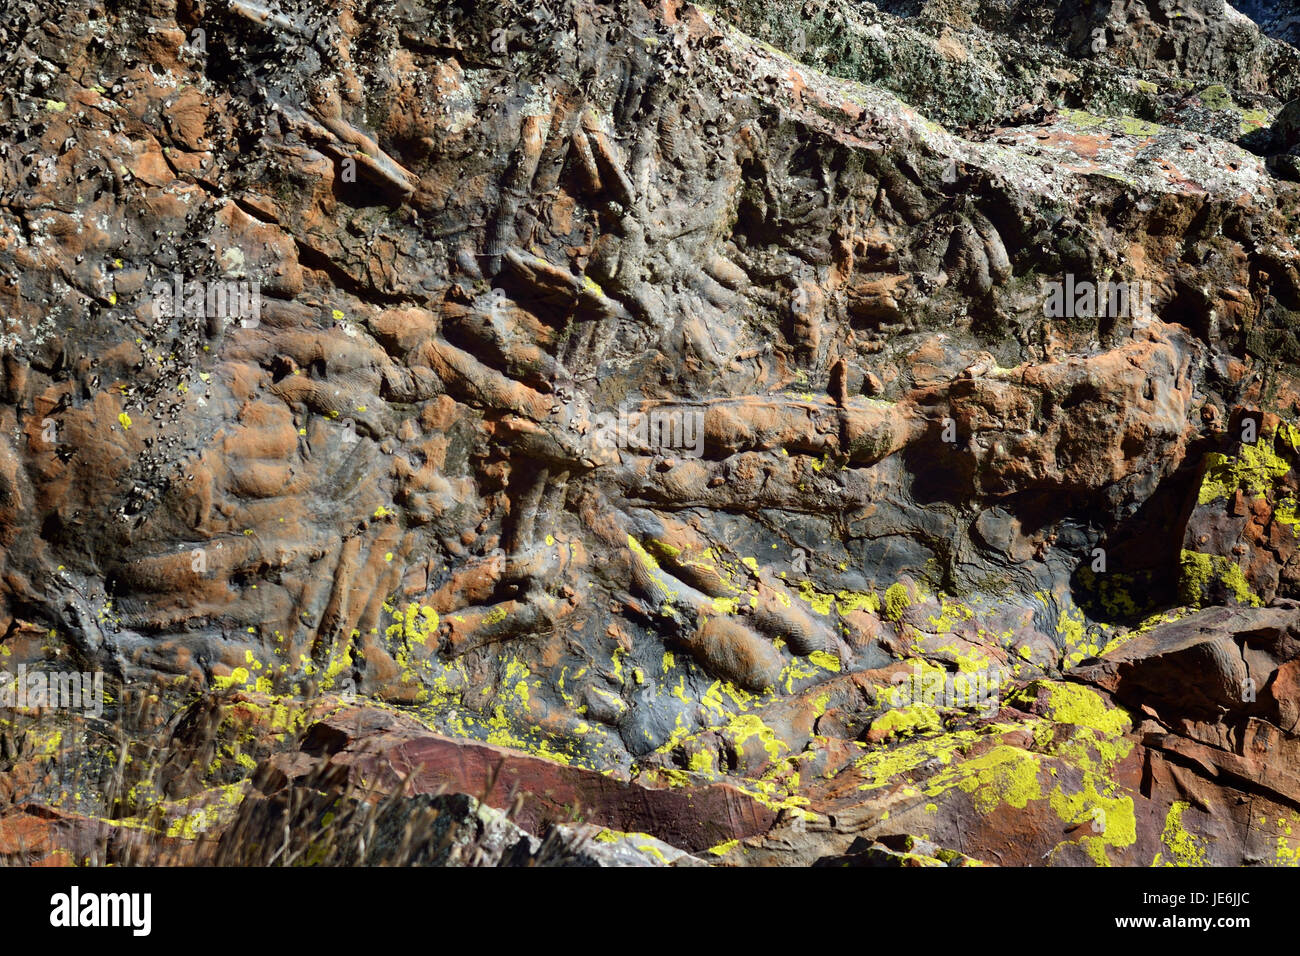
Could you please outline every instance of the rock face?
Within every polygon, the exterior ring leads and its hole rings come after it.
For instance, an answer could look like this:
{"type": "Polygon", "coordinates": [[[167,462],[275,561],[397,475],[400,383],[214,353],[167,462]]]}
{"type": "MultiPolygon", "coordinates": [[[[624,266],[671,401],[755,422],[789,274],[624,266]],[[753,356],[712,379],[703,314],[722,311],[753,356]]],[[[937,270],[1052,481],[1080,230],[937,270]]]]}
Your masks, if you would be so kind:
{"type": "Polygon", "coordinates": [[[469,3],[151,0],[135,5],[13,2],[0,15],[0,303],[0,676],[74,670],[108,676],[104,714],[0,699],[0,856],[7,861],[499,865],[1061,865],[1295,863],[1300,569],[1296,546],[1300,397],[1300,62],[1293,16],[1211,0],[992,3],[973,0],[469,3]]]}

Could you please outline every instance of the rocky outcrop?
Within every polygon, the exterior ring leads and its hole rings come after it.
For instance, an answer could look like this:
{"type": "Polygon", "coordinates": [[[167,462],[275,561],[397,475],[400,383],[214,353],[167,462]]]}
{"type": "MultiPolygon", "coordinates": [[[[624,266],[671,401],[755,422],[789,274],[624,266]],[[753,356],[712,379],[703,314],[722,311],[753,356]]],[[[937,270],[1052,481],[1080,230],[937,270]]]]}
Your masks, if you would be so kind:
{"type": "Polygon", "coordinates": [[[21,706],[2,712],[0,851],[9,860],[130,860],[126,829],[159,837],[158,853],[246,863],[639,864],[1289,862],[1297,432],[1297,56],[1284,20],[1209,0],[1091,4],[688,2],[469,4],[150,3],[133,10],[56,3],[14,3],[1,15],[0,262],[0,670],[105,672],[108,710],[93,716],[21,706]],[[99,781],[71,802],[61,776],[80,766],[99,781]],[[141,723],[120,702],[151,694],[161,712],[141,723]]]}

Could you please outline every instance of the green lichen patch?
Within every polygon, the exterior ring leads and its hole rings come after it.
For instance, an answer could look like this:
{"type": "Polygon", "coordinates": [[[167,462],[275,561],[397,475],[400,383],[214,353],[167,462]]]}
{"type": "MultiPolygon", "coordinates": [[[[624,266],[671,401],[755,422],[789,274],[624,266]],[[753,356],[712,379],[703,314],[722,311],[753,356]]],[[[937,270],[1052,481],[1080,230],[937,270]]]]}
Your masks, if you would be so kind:
{"type": "Polygon", "coordinates": [[[1000,744],[983,754],[969,759],[942,771],[929,781],[923,792],[930,796],[937,796],[955,787],[972,796],[976,810],[983,814],[989,813],[1004,803],[1021,810],[1031,801],[1043,798],[1039,779],[1040,759],[1037,755],[1016,747],[1000,744]]]}
{"type": "Polygon", "coordinates": [[[926,737],[894,746],[882,746],[870,751],[854,763],[853,771],[865,780],[858,788],[865,791],[878,789],[907,780],[915,773],[934,766],[949,766],[957,756],[968,752],[979,744],[1016,728],[1009,724],[994,724],[980,730],[963,729],[926,737]]]}
{"type": "Polygon", "coordinates": [[[924,703],[916,703],[909,706],[889,710],[871,723],[869,733],[873,739],[912,736],[920,732],[935,730],[942,728],[942,720],[934,707],[924,703]]]}
{"type": "Polygon", "coordinates": [[[1066,109],[1061,111],[1061,115],[1073,126],[1082,130],[1103,129],[1137,137],[1153,137],[1164,131],[1164,127],[1130,116],[1102,116],[1080,110],[1066,109]]]}
{"type": "Polygon", "coordinates": [[[1183,817],[1190,804],[1184,801],[1175,801],[1168,810],[1161,836],[1162,851],[1157,852],[1151,866],[1192,867],[1209,865],[1205,839],[1188,831],[1183,822],[1183,817]]]}
{"type": "Polygon", "coordinates": [[[897,582],[888,587],[885,592],[883,604],[884,613],[886,618],[897,623],[901,621],[903,613],[913,602],[906,585],[901,582],[897,582]]]}
{"type": "Polygon", "coordinates": [[[1106,850],[1109,846],[1120,849],[1133,845],[1136,841],[1136,821],[1132,796],[1127,795],[1107,796],[1096,792],[1094,778],[1088,777],[1081,790],[1067,795],[1060,786],[1055,788],[1049,798],[1050,805],[1061,820],[1084,831],[1077,841],[1098,866],[1112,865],[1106,850]]]}
{"type": "Polygon", "coordinates": [[[1251,588],[1241,567],[1223,556],[1182,550],[1180,557],[1181,574],[1180,581],[1180,594],[1184,602],[1196,608],[1232,601],[1240,605],[1256,607],[1263,605],[1263,601],[1251,588]]]}
{"type": "Polygon", "coordinates": [[[1256,443],[1243,445],[1237,458],[1219,453],[1212,453],[1207,456],[1204,476],[1198,495],[1198,503],[1204,505],[1220,499],[1231,498],[1239,488],[1248,497],[1264,497],[1272,494],[1280,479],[1291,471],[1291,462],[1280,454],[1274,442],[1262,436],[1256,443]]]}
{"type": "Polygon", "coordinates": [[[1132,726],[1132,719],[1123,709],[1110,707],[1098,692],[1084,685],[1042,680],[1030,684],[1012,699],[1018,702],[1026,702],[1041,695],[1045,696],[1045,716],[1054,724],[1066,724],[1090,730],[1109,737],[1115,737],[1126,733],[1132,726]]]}

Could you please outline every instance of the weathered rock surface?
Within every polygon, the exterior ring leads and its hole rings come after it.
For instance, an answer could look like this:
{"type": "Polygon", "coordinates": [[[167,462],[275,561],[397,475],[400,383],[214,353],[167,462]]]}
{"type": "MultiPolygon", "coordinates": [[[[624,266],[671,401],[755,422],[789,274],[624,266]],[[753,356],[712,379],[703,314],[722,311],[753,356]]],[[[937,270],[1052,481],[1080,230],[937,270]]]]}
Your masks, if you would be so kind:
{"type": "Polygon", "coordinates": [[[1300,54],[1287,16],[1217,1],[796,3],[789,0],[439,4],[423,2],[34,4],[21,0],[0,13],[0,304],[0,669],[106,671],[112,699],[103,715],[0,710],[0,856],[19,862],[139,862],[127,832],[158,838],[157,859],[257,863],[1009,865],[1294,862],[1297,621],[1300,319],[1300,54]],[[1080,298],[1049,314],[1075,284],[1132,290],[1123,309],[1080,298]],[[156,720],[127,719],[131,693],[154,695],[156,720]]]}

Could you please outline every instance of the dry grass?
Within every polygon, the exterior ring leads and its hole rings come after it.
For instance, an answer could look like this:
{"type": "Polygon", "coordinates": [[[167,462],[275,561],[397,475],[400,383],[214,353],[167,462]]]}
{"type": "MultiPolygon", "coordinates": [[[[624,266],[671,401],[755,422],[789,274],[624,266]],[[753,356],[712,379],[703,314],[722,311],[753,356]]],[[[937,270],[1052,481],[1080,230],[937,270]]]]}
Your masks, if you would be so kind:
{"type": "MultiPolygon", "coordinates": [[[[410,795],[407,781],[387,794],[361,793],[338,769],[322,763],[292,781],[272,779],[276,774],[239,767],[242,777],[213,786],[203,770],[232,746],[224,719],[229,693],[195,689],[180,693],[127,694],[101,721],[51,710],[7,713],[0,721],[0,866],[56,862],[85,866],[219,865],[224,866],[545,866],[579,862],[585,839],[552,832],[540,841],[514,826],[522,795],[512,794],[508,811],[489,810],[481,802],[496,781],[489,781],[479,798],[453,793],[410,795]]],[[[285,740],[282,750],[297,750],[306,728],[285,740]]]]}

